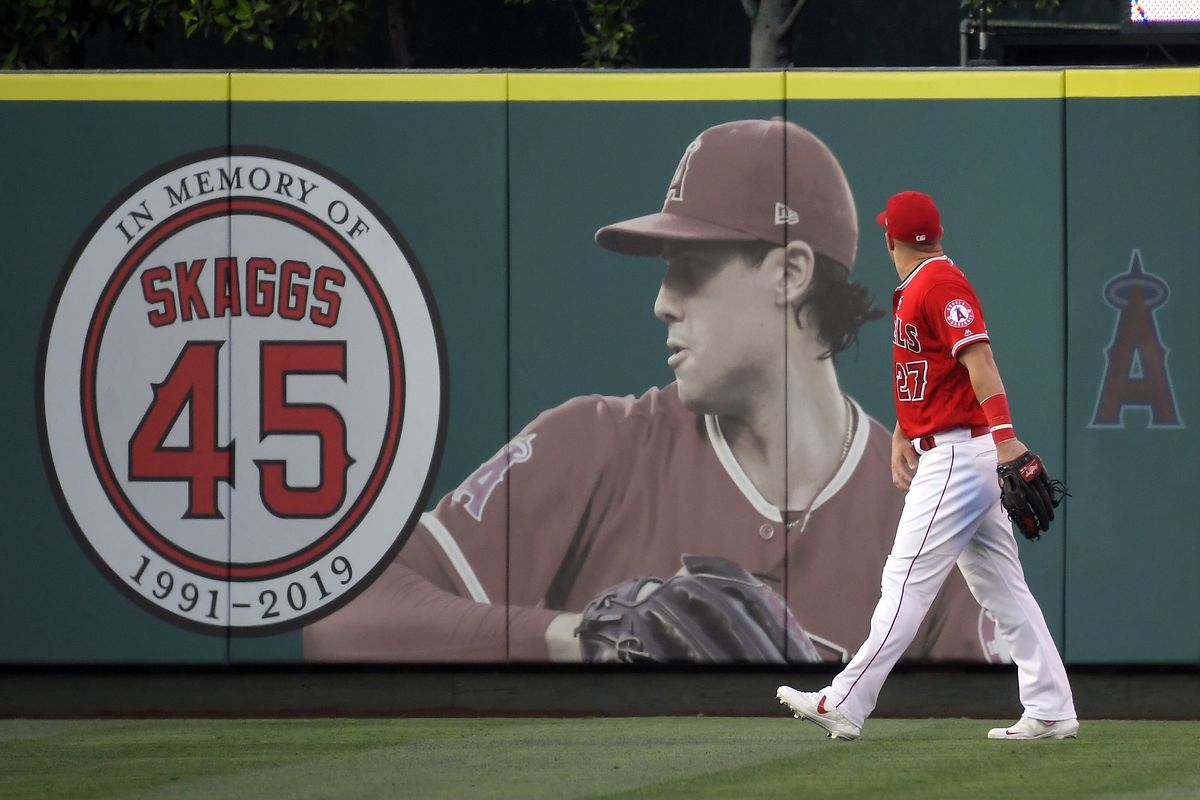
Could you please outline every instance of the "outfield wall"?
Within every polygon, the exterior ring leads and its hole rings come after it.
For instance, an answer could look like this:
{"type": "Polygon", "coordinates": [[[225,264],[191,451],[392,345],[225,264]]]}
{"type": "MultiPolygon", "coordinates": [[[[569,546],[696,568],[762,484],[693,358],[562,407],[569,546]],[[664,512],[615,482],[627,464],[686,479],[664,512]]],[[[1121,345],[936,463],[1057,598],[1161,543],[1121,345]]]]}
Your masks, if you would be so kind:
{"type": "MultiPolygon", "coordinates": [[[[851,274],[885,310],[896,279],[873,218],[891,192],[915,187],[933,194],[942,208],[947,250],[978,288],[1021,435],[1070,486],[1072,497],[1048,536],[1020,547],[1027,575],[1068,663],[1200,663],[1200,539],[1185,500],[1200,471],[1194,431],[1199,323],[1186,309],[1200,277],[1200,69],[1139,70],[708,73],[1,74],[5,265],[10,386],[0,401],[6,437],[0,602],[7,629],[0,664],[208,664],[317,661],[534,662],[551,657],[539,635],[556,612],[578,612],[607,575],[669,577],[683,552],[732,557],[780,591],[827,661],[856,646],[877,591],[888,512],[899,500],[851,469],[810,506],[824,545],[809,544],[738,465],[705,451],[692,483],[651,464],[636,435],[592,436],[572,422],[527,429],[540,414],[578,397],[638,395],[674,380],[654,306],[663,264],[601,250],[592,238],[600,226],[658,211],[687,144],[716,123],[782,116],[819,136],[839,160],[857,203],[858,255],[851,274]],[[708,529],[679,531],[690,510],[737,486],[708,529]],[[824,563],[848,575],[821,604],[804,595],[824,563]],[[827,606],[866,609],[834,634],[827,606]],[[828,519],[837,496],[857,515],[828,519]],[[610,521],[636,501],[643,516],[610,521]],[[630,486],[621,475],[654,475],[630,486]]],[[[893,425],[887,318],[864,326],[857,352],[838,359],[836,382],[870,417],[893,425]]],[[[979,615],[975,661],[1003,659],[1002,644],[979,615]]],[[[842,466],[868,452],[862,416],[842,466]]],[[[966,650],[931,646],[921,658],[960,657],[966,650]]]]}

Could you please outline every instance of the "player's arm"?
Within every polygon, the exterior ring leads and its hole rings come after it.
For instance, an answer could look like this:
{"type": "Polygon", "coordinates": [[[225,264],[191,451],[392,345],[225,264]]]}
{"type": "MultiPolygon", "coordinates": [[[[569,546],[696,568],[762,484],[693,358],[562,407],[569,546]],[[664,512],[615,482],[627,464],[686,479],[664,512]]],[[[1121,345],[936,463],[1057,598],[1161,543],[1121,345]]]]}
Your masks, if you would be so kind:
{"type": "Polygon", "coordinates": [[[459,595],[442,584],[449,581],[432,567],[427,575],[402,560],[393,561],[364,592],[338,611],[306,627],[303,636],[305,659],[311,662],[496,662],[510,657],[516,660],[544,660],[542,630],[555,614],[542,609],[517,607],[478,601],[459,595]]]}
{"type": "Polygon", "coordinates": [[[543,414],[425,515],[395,562],[371,587],[344,608],[309,628],[305,636],[306,656],[311,660],[461,661],[466,660],[582,660],[574,632],[579,616],[548,608],[547,595],[577,537],[588,537],[587,511],[603,508],[603,475],[613,431],[597,398],[578,398],[543,414]]]}
{"type": "Polygon", "coordinates": [[[539,427],[538,456],[520,467],[523,473],[534,467],[541,470],[537,477],[514,480],[510,520],[510,603],[536,606],[538,611],[556,607],[561,612],[539,631],[548,660],[556,662],[582,662],[581,643],[575,632],[583,615],[563,607],[566,592],[577,589],[574,577],[581,565],[569,559],[569,553],[587,553],[586,541],[591,538],[627,481],[629,450],[642,441],[642,427],[629,424],[623,416],[627,401],[591,396],[574,398],[539,427]],[[552,586],[558,587],[560,597],[547,596],[552,586]]]}
{"type": "Polygon", "coordinates": [[[908,491],[917,465],[917,454],[910,441],[904,434],[898,421],[893,432],[891,444],[891,470],[893,486],[904,491],[908,491]]]}
{"type": "MultiPolygon", "coordinates": [[[[557,631],[554,621],[560,613],[508,595],[503,550],[507,532],[502,508],[470,528],[455,511],[455,502],[448,496],[435,511],[425,515],[395,560],[366,590],[343,608],[307,627],[304,632],[305,657],[308,661],[435,662],[566,660],[562,651],[556,650],[547,631],[557,631]],[[472,535],[454,538],[450,530],[469,530],[472,535]]],[[[576,654],[579,650],[578,641],[573,641],[576,654]]]]}
{"type": "Polygon", "coordinates": [[[997,460],[1001,463],[1013,460],[1021,455],[1028,449],[1015,435],[1007,403],[1004,386],[989,342],[976,342],[961,348],[957,357],[959,361],[968,371],[974,393],[988,418],[997,447],[997,460]]]}

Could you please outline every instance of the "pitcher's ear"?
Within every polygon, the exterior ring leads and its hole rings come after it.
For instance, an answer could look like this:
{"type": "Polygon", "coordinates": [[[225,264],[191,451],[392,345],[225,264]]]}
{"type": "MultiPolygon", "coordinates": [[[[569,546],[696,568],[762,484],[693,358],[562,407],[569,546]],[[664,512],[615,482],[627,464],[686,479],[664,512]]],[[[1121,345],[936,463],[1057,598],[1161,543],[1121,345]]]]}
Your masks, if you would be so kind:
{"type": "Polygon", "coordinates": [[[792,241],[782,248],[780,255],[782,261],[780,273],[780,300],[788,305],[795,305],[804,295],[812,285],[815,267],[815,255],[810,245],[803,241],[792,241]]]}

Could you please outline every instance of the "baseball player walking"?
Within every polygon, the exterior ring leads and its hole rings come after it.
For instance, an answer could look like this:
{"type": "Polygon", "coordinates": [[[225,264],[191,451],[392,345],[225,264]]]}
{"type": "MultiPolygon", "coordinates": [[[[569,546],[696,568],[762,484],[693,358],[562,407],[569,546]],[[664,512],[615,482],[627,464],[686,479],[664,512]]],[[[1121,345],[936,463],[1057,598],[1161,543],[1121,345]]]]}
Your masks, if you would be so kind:
{"type": "MultiPolygon", "coordinates": [[[[885,679],[921,623],[934,597],[956,562],[974,597],[993,614],[1017,668],[1023,715],[1014,726],[989,730],[992,739],[1058,739],[1075,737],[1079,728],[1067,675],[1036,600],[1028,589],[997,481],[997,463],[1028,465],[1022,477],[1046,480],[1039,461],[1017,440],[979,301],[965,276],[942,250],[940,215],[930,196],[908,190],[892,196],[877,220],[885,229],[885,242],[901,281],[893,295],[894,391],[898,420],[892,439],[891,467],[894,485],[907,492],[894,543],[884,567],[880,600],[872,616],[869,636],[846,667],[821,691],[809,693],[781,685],[776,696],[800,718],[811,720],[826,730],[831,738],[855,739],[874,708],[885,679]]],[[[1052,492],[1037,519],[1014,517],[1029,537],[1048,526],[1055,500],[1052,492]]]]}

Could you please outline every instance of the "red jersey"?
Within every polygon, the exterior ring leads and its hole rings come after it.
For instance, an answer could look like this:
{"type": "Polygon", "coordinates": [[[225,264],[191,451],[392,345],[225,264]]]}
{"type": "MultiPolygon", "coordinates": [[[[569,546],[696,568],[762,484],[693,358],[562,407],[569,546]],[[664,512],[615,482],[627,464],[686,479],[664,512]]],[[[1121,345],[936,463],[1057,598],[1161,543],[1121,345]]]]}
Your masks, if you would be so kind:
{"type": "Polygon", "coordinates": [[[945,254],[922,261],[893,292],[894,327],[893,331],[894,393],[899,424],[906,437],[913,439],[956,428],[986,425],[987,420],[971,385],[969,373],[956,357],[968,344],[990,341],[978,297],[961,271],[945,254]]]}
{"type": "MultiPolygon", "coordinates": [[[[635,397],[581,396],[541,415],[423,518],[396,559],[358,598],[305,630],[305,656],[312,661],[471,661],[546,660],[545,628],[561,612],[578,612],[603,590],[638,576],[670,577],[680,569],[682,553],[728,557],[779,591],[826,661],[844,661],[865,638],[904,497],[890,479],[890,434],[852,402],[857,422],[846,459],[809,508],[784,514],[761,495],[735,460],[715,417],[696,415],[683,407],[675,384],[635,397]]],[[[909,651],[909,657],[979,661],[995,659],[1000,650],[993,631],[957,571],[949,578],[909,651]]]]}

